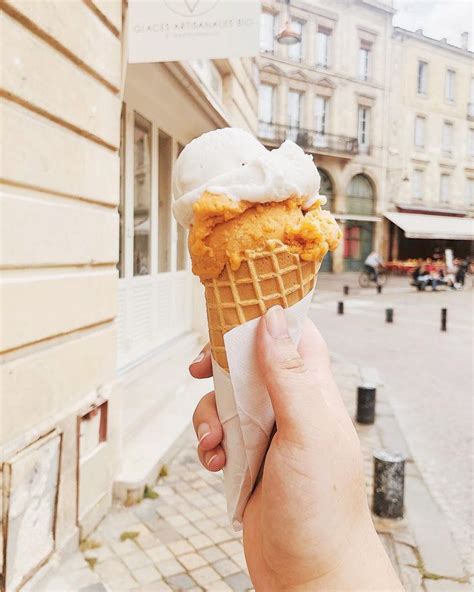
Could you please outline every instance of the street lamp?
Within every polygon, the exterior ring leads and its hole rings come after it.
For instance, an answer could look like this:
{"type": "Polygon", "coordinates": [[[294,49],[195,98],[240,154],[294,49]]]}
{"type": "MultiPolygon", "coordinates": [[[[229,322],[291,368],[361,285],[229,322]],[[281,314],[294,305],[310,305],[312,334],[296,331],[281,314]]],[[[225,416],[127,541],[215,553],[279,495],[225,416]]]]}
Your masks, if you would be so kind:
{"type": "Polygon", "coordinates": [[[275,37],[278,43],[285,45],[294,45],[301,42],[302,38],[300,34],[293,29],[291,25],[290,14],[290,0],[286,0],[286,21],[285,25],[281,31],[275,37]]]}

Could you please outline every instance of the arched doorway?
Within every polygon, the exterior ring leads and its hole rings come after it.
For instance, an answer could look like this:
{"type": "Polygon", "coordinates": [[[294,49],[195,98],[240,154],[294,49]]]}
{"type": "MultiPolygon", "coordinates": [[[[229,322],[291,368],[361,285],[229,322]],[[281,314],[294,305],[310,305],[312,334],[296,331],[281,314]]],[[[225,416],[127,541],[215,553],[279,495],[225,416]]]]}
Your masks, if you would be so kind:
{"type": "Polygon", "coordinates": [[[333,194],[333,185],[331,179],[324,169],[318,169],[320,177],[320,189],[319,191],[320,195],[324,195],[327,199],[327,204],[322,208],[332,210],[333,194]]]}
{"type": "Polygon", "coordinates": [[[348,271],[357,271],[362,269],[366,258],[372,250],[374,229],[374,223],[370,221],[351,220],[349,216],[373,216],[375,213],[375,195],[372,183],[366,175],[362,174],[358,174],[353,177],[349,184],[346,195],[346,209],[349,219],[345,222],[344,241],[344,268],[348,271]]]}
{"type": "MultiPolygon", "coordinates": [[[[333,185],[331,179],[324,169],[318,169],[320,176],[320,186],[319,195],[324,195],[327,199],[327,203],[321,208],[331,210],[333,203],[333,185]]],[[[329,251],[324,258],[321,265],[320,271],[332,271],[332,255],[329,251]]]]}
{"type": "Polygon", "coordinates": [[[352,178],[349,184],[346,196],[346,208],[348,214],[367,215],[374,215],[375,211],[375,196],[372,184],[368,177],[363,174],[358,174],[352,178]]]}

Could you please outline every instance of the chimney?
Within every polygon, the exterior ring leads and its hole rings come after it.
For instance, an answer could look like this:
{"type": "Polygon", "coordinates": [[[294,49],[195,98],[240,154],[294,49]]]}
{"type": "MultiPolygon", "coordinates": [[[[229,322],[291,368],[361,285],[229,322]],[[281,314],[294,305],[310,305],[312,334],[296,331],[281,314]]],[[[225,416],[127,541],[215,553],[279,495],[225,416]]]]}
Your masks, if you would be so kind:
{"type": "Polygon", "coordinates": [[[466,31],[461,34],[461,48],[467,50],[469,45],[469,32],[466,31]]]}

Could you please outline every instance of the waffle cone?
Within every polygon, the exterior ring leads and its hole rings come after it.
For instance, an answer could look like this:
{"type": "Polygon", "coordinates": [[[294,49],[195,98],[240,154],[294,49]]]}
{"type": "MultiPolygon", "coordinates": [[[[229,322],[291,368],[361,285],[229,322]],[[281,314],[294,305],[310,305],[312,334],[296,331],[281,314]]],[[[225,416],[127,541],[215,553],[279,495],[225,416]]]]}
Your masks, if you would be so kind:
{"type": "Polygon", "coordinates": [[[300,260],[299,255],[291,253],[285,245],[279,241],[269,241],[269,250],[260,252],[248,251],[238,270],[234,271],[227,265],[217,279],[204,280],[211,350],[213,358],[223,369],[229,370],[224,341],[224,334],[233,328],[263,315],[271,306],[278,305],[287,308],[295,304],[307,295],[314,287],[320,262],[300,260]]]}

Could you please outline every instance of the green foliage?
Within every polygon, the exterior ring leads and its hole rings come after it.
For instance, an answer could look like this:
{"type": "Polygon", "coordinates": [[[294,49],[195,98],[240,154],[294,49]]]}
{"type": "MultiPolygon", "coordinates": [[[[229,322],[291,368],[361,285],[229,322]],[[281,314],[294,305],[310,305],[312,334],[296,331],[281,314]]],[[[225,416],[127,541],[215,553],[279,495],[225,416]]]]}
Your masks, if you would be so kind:
{"type": "Polygon", "coordinates": [[[120,536],[120,540],[123,542],[130,539],[130,540],[134,540],[139,536],[139,532],[133,531],[123,531],[120,536]]]}
{"type": "Polygon", "coordinates": [[[144,496],[142,497],[149,499],[155,499],[159,497],[159,495],[153,488],[146,485],[144,491],[144,496]]]}
{"type": "Polygon", "coordinates": [[[101,547],[101,543],[98,542],[92,539],[85,539],[81,541],[80,546],[80,551],[84,553],[86,551],[96,549],[101,547]]]}
{"type": "Polygon", "coordinates": [[[90,568],[90,569],[94,570],[95,567],[98,561],[99,560],[95,557],[91,557],[85,557],[85,560],[88,564],[90,568]]]}

